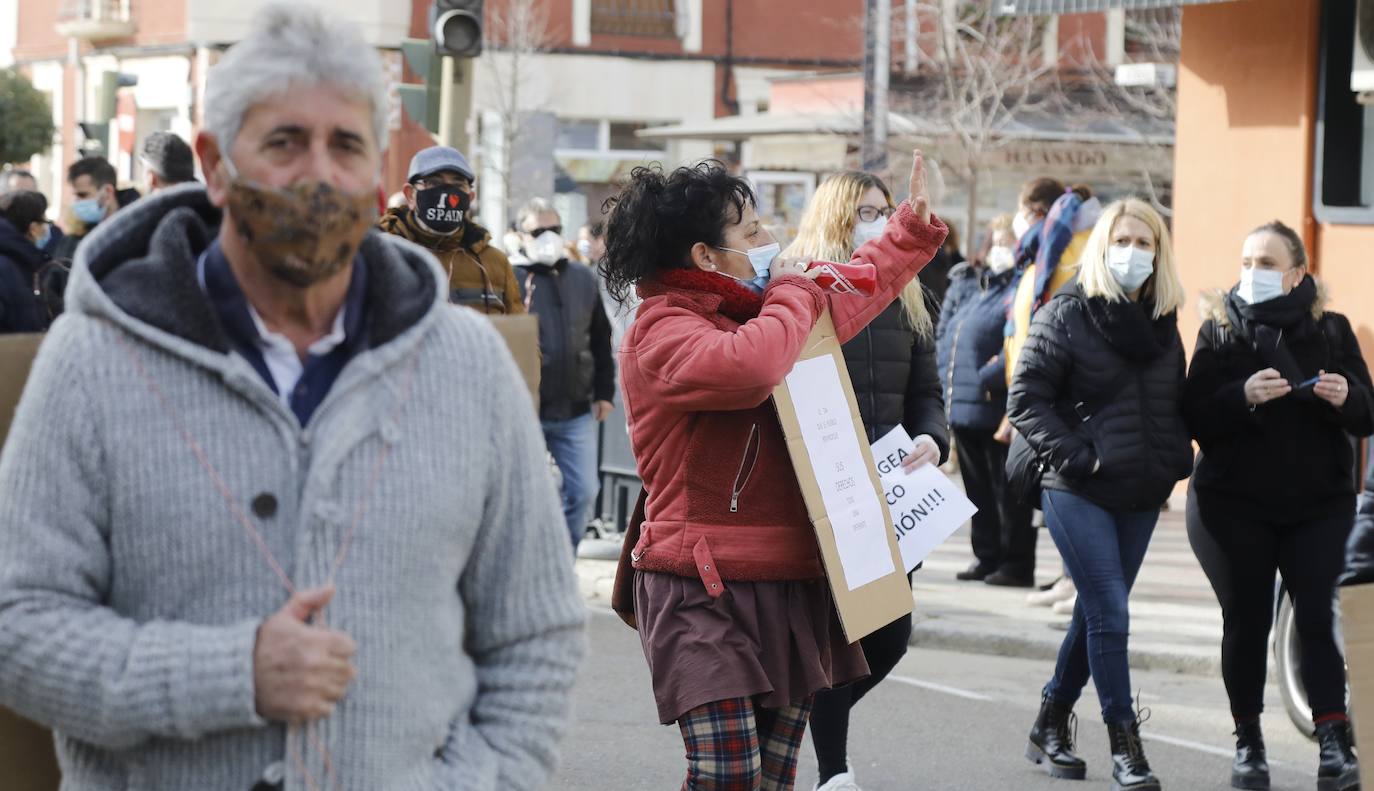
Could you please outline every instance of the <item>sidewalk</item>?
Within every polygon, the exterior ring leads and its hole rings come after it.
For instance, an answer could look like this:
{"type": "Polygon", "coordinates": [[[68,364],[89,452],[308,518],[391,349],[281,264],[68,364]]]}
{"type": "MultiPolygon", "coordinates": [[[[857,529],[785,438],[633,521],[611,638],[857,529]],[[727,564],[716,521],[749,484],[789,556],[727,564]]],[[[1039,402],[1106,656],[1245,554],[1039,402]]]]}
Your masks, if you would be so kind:
{"type": "MultiPolygon", "coordinates": [[[[967,525],[933,553],[913,579],[915,607],[912,645],[974,653],[1054,660],[1069,618],[1053,614],[1049,608],[1025,605],[1026,589],[995,588],[981,583],[956,581],[954,575],[971,563],[967,525]]],[[[1163,512],[1131,599],[1130,657],[1133,668],[1218,676],[1222,617],[1214,595],[1187,542],[1181,495],[1173,497],[1173,509],[1163,512]]],[[[617,541],[584,541],[576,567],[583,596],[591,602],[608,607],[619,547],[617,541]]],[[[1045,583],[1057,575],[1061,563],[1049,535],[1041,529],[1037,546],[1038,579],[1045,583]]]]}

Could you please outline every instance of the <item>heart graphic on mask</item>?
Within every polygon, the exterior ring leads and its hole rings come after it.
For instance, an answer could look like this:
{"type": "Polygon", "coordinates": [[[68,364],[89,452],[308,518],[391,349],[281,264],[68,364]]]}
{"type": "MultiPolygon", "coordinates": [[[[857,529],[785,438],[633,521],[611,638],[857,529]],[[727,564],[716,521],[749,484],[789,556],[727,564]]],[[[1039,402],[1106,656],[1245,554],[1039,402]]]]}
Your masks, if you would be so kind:
{"type": "Polygon", "coordinates": [[[459,203],[459,197],[455,194],[449,194],[447,198],[450,208],[456,208],[459,203]]]}

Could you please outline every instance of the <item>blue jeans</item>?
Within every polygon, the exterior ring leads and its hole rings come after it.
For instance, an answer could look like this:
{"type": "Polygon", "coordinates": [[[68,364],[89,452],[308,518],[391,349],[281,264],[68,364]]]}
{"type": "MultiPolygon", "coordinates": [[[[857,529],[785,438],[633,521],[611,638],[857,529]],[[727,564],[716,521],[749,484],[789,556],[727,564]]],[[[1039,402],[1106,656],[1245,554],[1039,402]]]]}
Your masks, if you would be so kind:
{"type": "Polygon", "coordinates": [[[1045,693],[1066,706],[1074,705],[1091,675],[1097,690],[1105,723],[1135,720],[1127,650],[1129,627],[1128,597],[1146,553],[1159,514],[1158,510],[1140,511],[1110,511],[1070,492],[1045,488],[1041,501],[1047,525],[1078,592],[1072,620],[1060,649],[1053,678],[1045,687],[1045,693]]]}
{"type": "Polygon", "coordinates": [[[599,489],[599,480],[597,458],[597,422],[590,413],[565,421],[542,421],[541,425],[548,449],[555,459],[563,478],[562,491],[563,509],[572,544],[575,549],[585,533],[589,519],[589,511],[599,489]]]}

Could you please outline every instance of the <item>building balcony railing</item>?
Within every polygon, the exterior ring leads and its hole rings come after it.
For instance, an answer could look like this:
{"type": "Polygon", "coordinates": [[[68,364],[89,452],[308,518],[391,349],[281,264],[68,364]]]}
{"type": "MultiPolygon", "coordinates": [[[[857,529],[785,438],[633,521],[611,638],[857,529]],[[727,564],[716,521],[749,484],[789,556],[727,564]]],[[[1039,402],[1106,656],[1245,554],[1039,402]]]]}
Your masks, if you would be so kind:
{"type": "Polygon", "coordinates": [[[56,27],[58,35],[89,41],[111,39],[131,36],[136,30],[136,24],[130,10],[130,0],[63,0],[56,27]]]}

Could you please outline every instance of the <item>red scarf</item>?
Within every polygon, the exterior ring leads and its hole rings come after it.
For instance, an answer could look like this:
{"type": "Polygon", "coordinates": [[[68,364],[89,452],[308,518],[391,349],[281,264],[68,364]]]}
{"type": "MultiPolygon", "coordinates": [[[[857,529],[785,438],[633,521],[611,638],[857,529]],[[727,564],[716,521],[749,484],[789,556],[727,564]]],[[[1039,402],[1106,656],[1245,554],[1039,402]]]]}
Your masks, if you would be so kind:
{"type": "Polygon", "coordinates": [[[701,292],[720,297],[719,312],[741,324],[758,316],[763,306],[763,298],[733,278],[693,267],[668,269],[659,273],[658,280],[662,286],[667,288],[701,292]]]}

